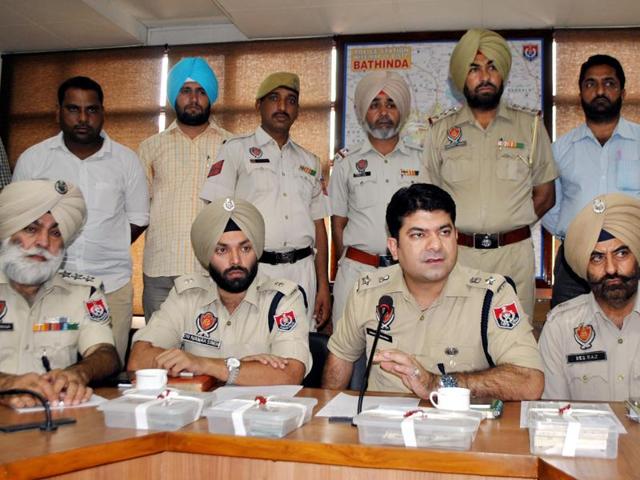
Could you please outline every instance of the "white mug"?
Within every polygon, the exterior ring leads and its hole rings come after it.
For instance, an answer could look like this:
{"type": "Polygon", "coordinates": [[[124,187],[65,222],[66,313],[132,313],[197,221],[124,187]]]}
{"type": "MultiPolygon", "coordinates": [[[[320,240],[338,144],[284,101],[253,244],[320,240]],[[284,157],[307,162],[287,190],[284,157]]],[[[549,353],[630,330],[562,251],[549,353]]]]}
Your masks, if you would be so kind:
{"type": "Polygon", "coordinates": [[[443,387],[435,391],[431,392],[429,398],[434,407],[445,410],[465,411],[470,409],[470,390],[466,388],[456,387],[443,387]]]}
{"type": "Polygon", "coordinates": [[[168,381],[167,370],[163,369],[142,369],[136,371],[136,389],[141,390],[159,390],[165,388],[168,381]]]}

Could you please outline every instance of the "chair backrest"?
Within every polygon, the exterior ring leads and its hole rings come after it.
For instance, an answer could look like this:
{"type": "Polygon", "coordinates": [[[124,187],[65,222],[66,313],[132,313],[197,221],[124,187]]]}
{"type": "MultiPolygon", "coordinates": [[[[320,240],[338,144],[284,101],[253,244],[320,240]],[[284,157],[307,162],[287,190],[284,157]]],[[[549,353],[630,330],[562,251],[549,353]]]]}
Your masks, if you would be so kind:
{"type": "Polygon", "coordinates": [[[311,370],[302,383],[304,387],[313,388],[321,388],[322,374],[328,353],[327,343],[328,343],[329,336],[318,332],[309,332],[309,345],[313,361],[313,365],[311,370]]]}

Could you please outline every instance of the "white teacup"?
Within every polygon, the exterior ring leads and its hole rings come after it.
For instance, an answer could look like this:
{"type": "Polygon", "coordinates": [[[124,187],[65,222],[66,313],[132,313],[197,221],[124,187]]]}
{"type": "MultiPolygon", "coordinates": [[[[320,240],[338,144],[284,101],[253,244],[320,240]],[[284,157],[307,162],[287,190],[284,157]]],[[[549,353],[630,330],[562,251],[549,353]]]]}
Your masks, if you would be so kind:
{"type": "Polygon", "coordinates": [[[429,398],[434,407],[445,410],[462,411],[470,410],[470,390],[466,388],[456,387],[443,387],[435,391],[431,392],[429,398]]]}
{"type": "Polygon", "coordinates": [[[167,370],[163,369],[142,369],[136,371],[136,389],[141,390],[159,390],[166,387],[168,380],[167,370]]]}

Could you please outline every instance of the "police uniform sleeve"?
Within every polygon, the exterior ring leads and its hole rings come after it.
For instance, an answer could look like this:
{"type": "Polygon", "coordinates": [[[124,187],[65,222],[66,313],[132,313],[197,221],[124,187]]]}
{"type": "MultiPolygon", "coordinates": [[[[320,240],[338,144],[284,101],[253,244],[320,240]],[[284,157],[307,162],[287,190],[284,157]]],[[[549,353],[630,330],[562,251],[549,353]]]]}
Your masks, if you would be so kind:
{"type": "Polygon", "coordinates": [[[358,294],[358,284],[356,284],[351,291],[348,297],[342,318],[337,321],[337,327],[333,334],[329,339],[328,348],[337,357],[350,362],[355,362],[365,351],[366,347],[365,326],[358,321],[363,317],[361,313],[363,311],[360,297],[358,294]]]}
{"type": "Polygon", "coordinates": [[[440,173],[441,168],[440,156],[438,146],[437,133],[438,129],[436,125],[431,125],[427,130],[424,141],[424,148],[422,154],[422,161],[424,168],[424,175],[430,183],[439,186],[443,185],[440,173]]]}
{"type": "Polygon", "coordinates": [[[89,296],[85,302],[85,317],[82,321],[79,328],[78,345],[78,351],[82,354],[94,345],[103,344],[115,345],[114,339],[111,327],[111,320],[107,301],[100,285],[100,288],[91,287],[89,296]]]}
{"type": "Polygon", "coordinates": [[[237,178],[242,159],[241,146],[243,141],[232,139],[226,141],[220,146],[217,156],[208,173],[200,193],[200,198],[210,202],[218,198],[235,197],[237,178]]]}
{"type": "Polygon", "coordinates": [[[343,217],[348,217],[348,161],[337,153],[329,184],[329,198],[330,198],[332,214],[343,217]]]}
{"type": "Polygon", "coordinates": [[[305,364],[305,376],[312,368],[312,359],[309,347],[309,324],[307,320],[303,297],[299,289],[294,285],[292,290],[287,293],[279,302],[273,318],[273,328],[270,335],[270,353],[281,357],[295,359],[305,364]]]}
{"type": "Polygon", "coordinates": [[[165,302],[161,305],[160,309],[154,312],[148,324],[144,327],[136,332],[133,338],[132,342],[141,341],[150,342],[153,346],[166,349],[173,348],[179,348],[184,330],[184,316],[187,312],[188,308],[175,286],[171,290],[165,302]]]}
{"type": "Polygon", "coordinates": [[[546,129],[540,117],[536,116],[533,124],[537,123],[536,132],[536,142],[534,146],[535,150],[533,153],[532,166],[532,182],[534,186],[543,184],[553,180],[558,177],[558,173],[551,146],[550,140],[546,129]]]}
{"type": "Polygon", "coordinates": [[[315,162],[315,169],[316,173],[314,177],[314,181],[312,193],[311,206],[311,217],[314,221],[319,220],[331,215],[331,211],[328,197],[325,193],[322,183],[322,167],[318,158],[319,157],[314,156],[315,162]]]}
{"type": "Polygon", "coordinates": [[[505,280],[497,289],[492,300],[488,318],[488,350],[496,366],[507,364],[544,371],[537,343],[533,335],[532,328],[527,315],[524,311],[514,290],[505,280]]]}
{"type": "Polygon", "coordinates": [[[569,388],[564,371],[564,362],[566,358],[566,353],[563,348],[563,338],[561,326],[561,322],[554,319],[553,310],[548,315],[539,340],[539,345],[540,351],[544,365],[545,383],[543,398],[548,399],[565,400],[569,400],[571,396],[569,388]]]}

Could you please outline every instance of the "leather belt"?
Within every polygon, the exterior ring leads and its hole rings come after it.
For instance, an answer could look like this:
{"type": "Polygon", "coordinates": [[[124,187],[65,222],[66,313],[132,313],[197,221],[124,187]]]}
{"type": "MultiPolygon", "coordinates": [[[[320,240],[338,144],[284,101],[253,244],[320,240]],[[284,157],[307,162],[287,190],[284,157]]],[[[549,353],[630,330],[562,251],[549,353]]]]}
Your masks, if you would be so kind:
{"type": "Polygon", "coordinates": [[[350,259],[376,268],[388,266],[393,265],[397,262],[389,255],[384,255],[384,256],[373,254],[357,249],[353,247],[349,246],[347,249],[345,256],[350,259]]]}
{"type": "Polygon", "coordinates": [[[459,231],[457,241],[458,245],[479,249],[493,249],[519,242],[528,238],[532,235],[528,226],[525,226],[511,231],[491,234],[489,233],[479,233],[467,234],[459,231]]]}
{"type": "Polygon", "coordinates": [[[313,254],[313,247],[305,247],[305,248],[284,252],[276,252],[264,251],[259,261],[265,263],[273,265],[282,264],[292,264],[313,254]]]}

